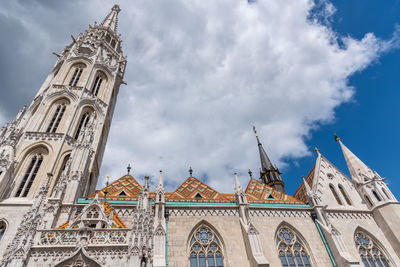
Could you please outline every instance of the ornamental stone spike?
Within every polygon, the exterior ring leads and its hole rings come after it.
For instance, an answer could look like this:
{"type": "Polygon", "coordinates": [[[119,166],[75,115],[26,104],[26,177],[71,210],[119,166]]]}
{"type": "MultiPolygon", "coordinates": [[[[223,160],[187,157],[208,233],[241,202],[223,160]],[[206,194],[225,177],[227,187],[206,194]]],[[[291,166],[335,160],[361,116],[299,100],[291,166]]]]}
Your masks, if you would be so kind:
{"type": "Polygon", "coordinates": [[[114,5],[111,10],[110,12],[102,22],[101,25],[102,26],[109,28],[114,32],[118,31],[117,30],[118,22],[118,14],[121,10],[119,6],[120,5],[114,5]]]}

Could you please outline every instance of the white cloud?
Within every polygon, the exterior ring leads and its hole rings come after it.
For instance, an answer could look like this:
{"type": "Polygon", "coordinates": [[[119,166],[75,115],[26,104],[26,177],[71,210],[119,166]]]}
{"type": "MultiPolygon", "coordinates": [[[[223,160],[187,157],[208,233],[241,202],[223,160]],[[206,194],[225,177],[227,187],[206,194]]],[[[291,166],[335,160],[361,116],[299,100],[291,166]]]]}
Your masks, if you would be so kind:
{"type": "MultiPolygon", "coordinates": [[[[256,173],[259,167],[258,153],[255,139],[251,129],[253,124],[257,126],[263,143],[274,162],[278,162],[284,156],[301,157],[310,153],[303,140],[316,124],[330,122],[334,117],[334,108],[352,98],[353,88],[347,84],[349,76],[365,68],[375,59],[386,43],[380,41],[372,34],[367,34],[361,41],[348,37],[342,39],[345,47],[339,47],[337,34],[329,27],[309,19],[313,3],[307,0],[291,1],[260,1],[249,6],[246,1],[138,1],[131,7],[121,2],[120,30],[124,41],[124,51],[129,56],[126,77],[129,86],[122,87],[103,164],[102,175],[110,173],[116,178],[122,175],[126,164],[133,161],[135,174],[140,176],[144,174],[157,175],[158,169],[163,169],[172,190],[188,176],[187,169],[192,166],[196,177],[209,177],[208,183],[221,191],[233,192],[233,171],[238,171],[244,175],[250,167],[256,173]]],[[[327,17],[332,15],[335,9],[328,1],[320,14],[327,17]]]]}
{"type": "MultiPolygon", "coordinates": [[[[109,174],[115,179],[123,175],[127,164],[133,163],[134,177],[141,177],[146,174],[157,177],[159,168],[163,170],[168,190],[173,190],[187,178],[189,165],[194,168],[194,176],[208,180],[208,184],[223,192],[233,192],[233,171],[239,171],[244,186],[248,168],[252,169],[255,176],[259,168],[259,162],[256,141],[251,129],[252,125],[256,125],[262,141],[272,160],[280,166],[285,166],[282,157],[298,158],[310,154],[304,140],[316,126],[333,121],[335,108],[352,97],[354,89],[348,83],[348,78],[354,73],[362,70],[378,57],[380,53],[394,46],[394,41],[380,41],[371,32],[360,40],[339,36],[328,24],[336,8],[326,0],[318,8],[318,13],[312,13],[316,7],[312,0],[260,0],[250,5],[244,0],[191,0],[130,1],[124,0],[119,3],[122,9],[120,14],[119,31],[122,35],[124,53],[129,57],[125,79],[129,84],[121,87],[101,172],[102,178],[109,174]]],[[[49,25],[47,21],[31,27],[47,41],[47,47],[64,42],[57,27],[76,28],[87,19],[102,20],[112,6],[109,1],[93,1],[66,5],[60,20],[54,19],[56,25],[49,25]],[[50,28],[57,31],[57,35],[48,34],[50,28]],[[71,16],[70,12],[80,12],[84,14],[71,16]]],[[[36,22],[28,16],[24,24],[36,22]]],[[[104,183],[101,178],[99,188],[104,183]]]]}

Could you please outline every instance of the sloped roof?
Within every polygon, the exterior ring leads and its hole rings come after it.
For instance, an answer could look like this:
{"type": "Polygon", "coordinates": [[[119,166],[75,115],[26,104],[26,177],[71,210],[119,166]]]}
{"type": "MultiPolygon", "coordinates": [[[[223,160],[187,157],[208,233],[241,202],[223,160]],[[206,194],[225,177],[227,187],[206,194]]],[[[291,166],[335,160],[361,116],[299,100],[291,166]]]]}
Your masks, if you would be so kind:
{"type": "Polygon", "coordinates": [[[247,198],[249,203],[273,203],[294,204],[303,204],[305,203],[293,197],[283,193],[257,180],[251,179],[246,189],[247,198]]]}
{"type": "MultiPolygon", "coordinates": [[[[125,224],[123,223],[119,217],[116,212],[113,212],[113,215],[111,227],[114,228],[126,228],[125,224]]],[[[113,211],[111,204],[106,201],[105,202],[101,202],[101,204],[104,208],[104,212],[107,217],[110,217],[111,212],[113,211]]],[[[67,229],[67,228],[69,225],[70,221],[68,219],[67,221],[58,227],[58,229],[67,229]]],[[[81,214],[78,214],[74,217],[76,218],[81,214]]],[[[72,228],[78,228],[78,226],[76,225],[72,228]]],[[[73,219],[72,222],[74,221],[73,219]]]]}
{"type": "Polygon", "coordinates": [[[139,192],[143,190],[142,186],[137,182],[133,176],[127,174],[118,179],[109,185],[95,192],[95,193],[88,197],[88,199],[94,199],[97,193],[99,199],[104,199],[104,194],[107,188],[107,200],[138,200],[139,196],[139,192]]]}
{"type": "MultiPolygon", "coordinates": [[[[306,203],[308,202],[305,185],[304,186],[304,181],[303,181],[298,188],[293,196],[294,197],[306,203]]],[[[315,164],[313,167],[306,177],[305,180],[308,184],[311,189],[313,185],[313,179],[315,171],[315,164]]]]}
{"type": "Polygon", "coordinates": [[[233,200],[225,195],[218,192],[201,181],[194,177],[188,177],[171,195],[167,196],[166,201],[182,201],[205,202],[234,202],[234,198],[233,200]]]}

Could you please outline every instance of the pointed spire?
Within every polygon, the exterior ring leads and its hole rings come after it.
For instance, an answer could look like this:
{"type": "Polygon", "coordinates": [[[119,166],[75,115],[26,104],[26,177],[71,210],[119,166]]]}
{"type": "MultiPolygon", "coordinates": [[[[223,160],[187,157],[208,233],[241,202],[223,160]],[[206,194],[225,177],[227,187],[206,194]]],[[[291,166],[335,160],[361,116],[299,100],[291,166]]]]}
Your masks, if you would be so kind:
{"type": "Polygon", "coordinates": [[[237,173],[235,171],[234,175],[235,177],[235,190],[236,192],[240,192],[242,189],[241,184],[240,186],[240,181],[239,181],[237,173]]]}
{"type": "Polygon", "coordinates": [[[265,172],[268,170],[273,169],[273,166],[262,145],[259,139],[255,126],[253,126],[253,130],[255,134],[257,141],[259,149],[260,158],[261,162],[261,172],[265,172]]]}
{"type": "Polygon", "coordinates": [[[264,183],[282,192],[282,193],[286,193],[284,188],[284,184],[280,175],[278,168],[273,166],[262,145],[260,141],[259,140],[257,132],[255,128],[255,126],[253,126],[253,130],[256,136],[257,141],[259,149],[260,159],[261,163],[260,176],[260,180],[264,183]]]}
{"type": "Polygon", "coordinates": [[[145,176],[145,183],[143,189],[147,191],[149,190],[149,176],[145,176]]]}
{"type": "Polygon", "coordinates": [[[161,171],[160,169],[159,174],[160,172],[159,179],[157,187],[163,187],[163,182],[162,173],[162,169],[161,171]]]}
{"type": "Polygon", "coordinates": [[[311,189],[308,183],[305,179],[303,175],[302,178],[306,191],[307,194],[311,194],[311,189]]]}
{"type": "Polygon", "coordinates": [[[102,26],[109,28],[110,28],[111,31],[116,32],[117,28],[118,20],[118,14],[121,10],[119,6],[118,5],[114,5],[111,10],[110,12],[102,22],[101,25],[102,26]]]}
{"type": "Polygon", "coordinates": [[[363,183],[365,178],[366,177],[371,179],[375,176],[374,174],[369,167],[368,167],[356,156],[342,143],[339,137],[338,137],[335,132],[335,141],[337,141],[340,145],[342,152],[344,156],[349,170],[352,178],[355,182],[359,183],[363,183]]]}

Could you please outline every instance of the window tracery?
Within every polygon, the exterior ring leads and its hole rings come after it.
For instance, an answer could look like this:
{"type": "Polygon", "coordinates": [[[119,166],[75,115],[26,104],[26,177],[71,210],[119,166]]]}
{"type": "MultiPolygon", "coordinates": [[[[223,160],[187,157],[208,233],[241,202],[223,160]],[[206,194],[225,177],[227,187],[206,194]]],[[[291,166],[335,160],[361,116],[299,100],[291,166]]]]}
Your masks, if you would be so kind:
{"type": "Polygon", "coordinates": [[[90,117],[90,113],[89,112],[85,112],[82,116],[80,121],[74,138],[77,139],[78,139],[79,135],[83,128],[85,128],[87,125],[90,117]]]}
{"type": "Polygon", "coordinates": [[[59,104],[57,107],[55,112],[48,126],[47,131],[48,132],[55,133],[65,112],[66,108],[66,104],[59,104]]]}
{"type": "Polygon", "coordinates": [[[69,86],[77,86],[77,84],[80,78],[83,71],[84,66],[83,65],[79,65],[77,66],[76,66],[73,74],[69,83],[69,86]]]}
{"type": "Polygon", "coordinates": [[[23,177],[23,179],[20,184],[16,194],[16,197],[26,197],[35,179],[38,172],[43,161],[43,157],[42,154],[38,153],[39,154],[34,154],[31,159],[31,161],[23,177]]]}
{"type": "Polygon", "coordinates": [[[355,239],[355,243],[364,266],[369,267],[390,267],[389,262],[386,257],[382,251],[372,239],[366,234],[362,232],[357,232],[355,239]]]}
{"type": "Polygon", "coordinates": [[[190,267],[223,267],[223,258],[222,247],[221,242],[217,236],[209,227],[202,225],[194,232],[190,240],[190,251],[189,255],[190,267]]]}
{"type": "Polygon", "coordinates": [[[311,264],[308,252],[307,252],[302,241],[292,230],[287,227],[281,227],[278,231],[276,238],[276,243],[278,251],[279,257],[281,261],[283,267],[311,267],[311,264]]]}
{"type": "Polygon", "coordinates": [[[101,85],[103,81],[104,78],[102,74],[98,74],[96,77],[92,87],[92,92],[96,97],[98,93],[101,85]]]}

